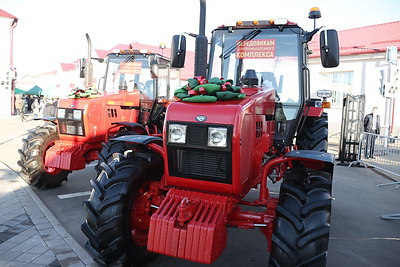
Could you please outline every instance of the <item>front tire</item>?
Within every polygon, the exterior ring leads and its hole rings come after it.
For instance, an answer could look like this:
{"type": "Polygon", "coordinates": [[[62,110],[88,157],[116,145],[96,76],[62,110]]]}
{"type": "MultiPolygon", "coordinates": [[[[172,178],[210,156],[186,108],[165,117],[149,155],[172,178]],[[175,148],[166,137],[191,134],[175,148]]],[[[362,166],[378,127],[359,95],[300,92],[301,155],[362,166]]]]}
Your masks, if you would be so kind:
{"type": "Polygon", "coordinates": [[[70,171],[54,168],[49,168],[44,166],[44,162],[46,151],[55,144],[55,143],[59,138],[56,127],[52,125],[46,125],[44,126],[36,127],[32,133],[25,139],[23,139],[23,148],[18,150],[20,157],[18,164],[21,168],[21,175],[24,180],[35,187],[43,189],[48,189],[60,186],[63,181],[67,180],[67,177],[70,171]]]}
{"type": "Polygon", "coordinates": [[[276,209],[276,216],[275,227],[272,239],[273,243],[269,262],[269,266],[325,266],[326,264],[330,225],[331,203],[331,187],[332,181],[331,174],[325,172],[305,169],[301,168],[289,170],[285,173],[284,180],[281,187],[278,205],[276,209]]]}
{"type": "Polygon", "coordinates": [[[160,156],[150,153],[132,152],[124,156],[120,154],[112,162],[104,162],[100,165],[101,171],[96,180],[91,181],[93,189],[89,200],[84,202],[84,206],[87,213],[87,220],[82,224],[81,229],[88,239],[85,247],[93,256],[95,261],[105,266],[128,266],[132,264],[136,266],[144,265],[154,257],[154,253],[148,252],[146,248],[149,223],[151,214],[157,210],[150,205],[159,205],[160,197],[153,196],[150,192],[150,186],[153,181],[160,181],[163,169],[160,156]]]}
{"type": "MultiPolygon", "coordinates": [[[[101,165],[103,163],[108,163],[109,165],[113,159],[113,154],[116,153],[121,153],[121,154],[128,150],[134,149],[135,145],[134,144],[121,141],[108,141],[102,143],[102,149],[100,153],[98,155],[98,160],[95,169],[98,176],[102,170],[101,165]]],[[[116,137],[134,134],[131,132],[125,131],[115,136],[116,137]]]]}

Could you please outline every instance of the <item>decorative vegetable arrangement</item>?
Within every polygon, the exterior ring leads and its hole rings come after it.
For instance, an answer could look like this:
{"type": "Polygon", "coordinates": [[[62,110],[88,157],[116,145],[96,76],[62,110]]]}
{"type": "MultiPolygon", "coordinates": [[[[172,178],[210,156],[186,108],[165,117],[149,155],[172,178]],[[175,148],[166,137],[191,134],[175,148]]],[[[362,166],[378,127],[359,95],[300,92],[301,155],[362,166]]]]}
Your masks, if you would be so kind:
{"type": "Polygon", "coordinates": [[[242,93],[240,86],[233,86],[233,80],[225,80],[215,77],[207,80],[202,76],[197,76],[188,80],[188,84],[174,91],[174,96],[180,99],[185,102],[215,102],[218,100],[224,100],[241,99],[245,98],[245,94],[242,93]]]}

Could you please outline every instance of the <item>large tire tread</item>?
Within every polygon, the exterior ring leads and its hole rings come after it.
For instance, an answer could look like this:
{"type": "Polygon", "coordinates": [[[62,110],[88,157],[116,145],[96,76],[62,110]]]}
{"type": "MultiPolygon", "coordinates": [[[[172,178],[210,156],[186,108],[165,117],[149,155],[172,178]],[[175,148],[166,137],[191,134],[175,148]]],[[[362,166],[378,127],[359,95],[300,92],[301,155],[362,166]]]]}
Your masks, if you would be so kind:
{"type": "Polygon", "coordinates": [[[22,149],[19,149],[20,159],[17,163],[21,168],[21,177],[28,183],[35,187],[43,189],[51,189],[60,186],[62,182],[67,180],[67,176],[71,172],[67,170],[58,170],[56,174],[52,174],[47,172],[43,161],[45,150],[49,144],[59,139],[56,127],[52,125],[37,126],[33,131],[31,131],[27,138],[22,139],[23,143],[22,149]]]}
{"type": "Polygon", "coordinates": [[[299,168],[287,171],[281,188],[279,200],[276,210],[276,214],[275,229],[272,238],[273,244],[269,262],[269,266],[325,266],[326,262],[329,237],[331,204],[331,174],[319,171],[309,170],[299,168]]]}
{"type": "Polygon", "coordinates": [[[89,200],[84,202],[84,207],[87,214],[87,218],[80,228],[88,239],[88,241],[85,247],[92,255],[97,263],[107,266],[125,266],[134,263],[138,266],[143,265],[154,257],[153,253],[148,252],[145,247],[141,247],[134,242],[130,233],[130,211],[135,200],[135,197],[140,187],[145,183],[149,181],[158,180],[161,178],[160,160],[152,162],[147,160],[135,153],[130,153],[126,159],[122,154],[126,146],[118,142],[105,144],[101,153],[103,158],[108,158],[109,153],[121,153],[117,159],[109,159],[98,165],[99,169],[99,174],[96,180],[91,182],[92,188],[92,192],[89,200]]]}
{"type": "MultiPolygon", "coordinates": [[[[102,143],[102,149],[100,153],[98,155],[98,162],[95,167],[95,169],[97,173],[97,175],[101,172],[101,168],[100,166],[102,162],[110,163],[112,160],[113,154],[123,152],[131,149],[135,147],[135,145],[133,144],[120,141],[108,141],[102,143]]],[[[114,137],[117,137],[127,135],[132,135],[136,133],[126,130],[124,131],[120,132],[114,137]]]]}

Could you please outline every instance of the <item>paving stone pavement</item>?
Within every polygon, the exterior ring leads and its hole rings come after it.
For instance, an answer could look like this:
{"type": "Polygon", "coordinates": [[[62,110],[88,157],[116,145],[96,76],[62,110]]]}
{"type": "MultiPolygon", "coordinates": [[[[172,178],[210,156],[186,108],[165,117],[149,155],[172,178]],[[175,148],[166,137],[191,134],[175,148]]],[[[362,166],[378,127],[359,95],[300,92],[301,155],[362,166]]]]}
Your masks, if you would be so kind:
{"type": "Polygon", "coordinates": [[[11,167],[0,161],[0,266],[4,267],[19,266],[35,267],[46,266],[70,266],[74,267],[85,266],[98,266],[87,253],[66,231],[59,222],[34,192],[11,167]]]}

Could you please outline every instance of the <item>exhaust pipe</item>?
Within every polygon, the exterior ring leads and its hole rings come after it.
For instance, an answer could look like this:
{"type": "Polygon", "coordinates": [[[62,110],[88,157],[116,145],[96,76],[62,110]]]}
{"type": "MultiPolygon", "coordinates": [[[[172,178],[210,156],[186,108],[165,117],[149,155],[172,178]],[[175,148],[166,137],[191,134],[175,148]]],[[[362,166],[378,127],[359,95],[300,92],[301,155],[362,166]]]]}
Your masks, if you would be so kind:
{"type": "Polygon", "coordinates": [[[92,57],[92,47],[91,40],[88,34],[86,32],[86,37],[88,45],[88,56],[87,60],[85,64],[85,85],[84,83],[85,88],[92,86],[93,78],[93,65],[91,61],[92,57]]]}
{"type": "Polygon", "coordinates": [[[199,34],[196,38],[195,49],[195,67],[194,65],[195,72],[195,76],[202,76],[206,77],[207,69],[207,55],[208,41],[206,36],[205,35],[206,12],[206,0],[200,0],[200,13],[199,30],[199,34]]]}

